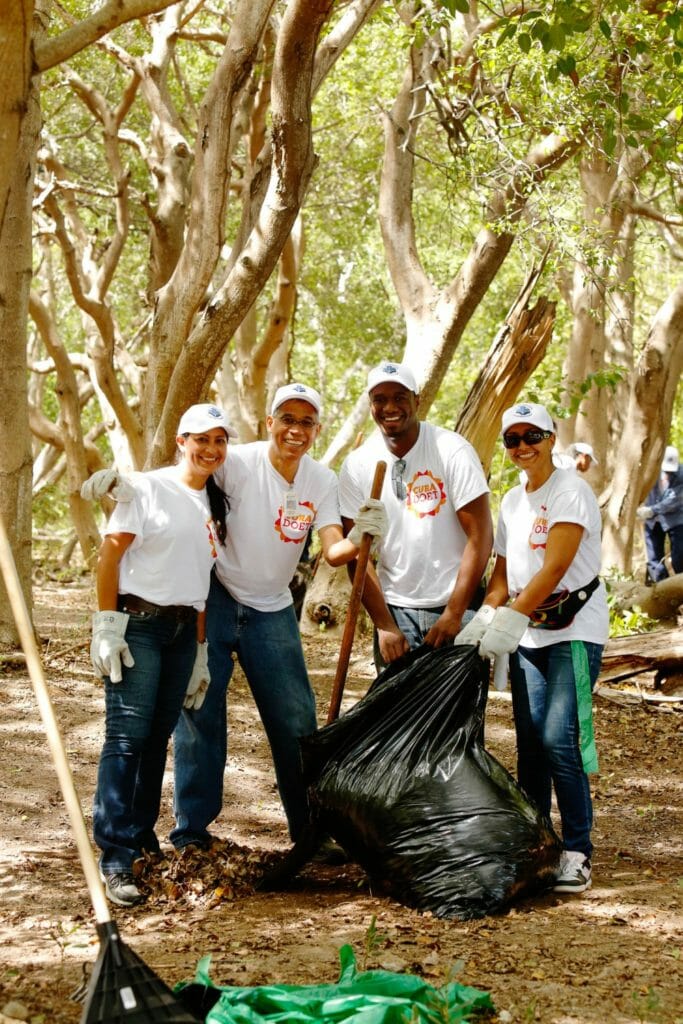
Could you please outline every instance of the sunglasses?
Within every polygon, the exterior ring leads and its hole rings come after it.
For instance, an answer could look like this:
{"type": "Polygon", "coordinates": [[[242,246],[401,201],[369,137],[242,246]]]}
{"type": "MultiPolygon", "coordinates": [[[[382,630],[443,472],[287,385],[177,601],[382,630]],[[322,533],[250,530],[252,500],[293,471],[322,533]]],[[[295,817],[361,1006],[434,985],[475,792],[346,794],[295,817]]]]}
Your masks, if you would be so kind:
{"type": "Polygon", "coordinates": [[[392,466],[391,480],[393,489],[396,496],[399,500],[405,500],[406,496],[406,486],[403,477],[407,462],[403,459],[398,459],[392,466]]]}
{"type": "Polygon", "coordinates": [[[552,432],[533,428],[526,430],[523,434],[509,433],[503,435],[503,444],[506,449],[514,449],[518,447],[523,440],[526,445],[536,445],[551,436],[552,432]]]}

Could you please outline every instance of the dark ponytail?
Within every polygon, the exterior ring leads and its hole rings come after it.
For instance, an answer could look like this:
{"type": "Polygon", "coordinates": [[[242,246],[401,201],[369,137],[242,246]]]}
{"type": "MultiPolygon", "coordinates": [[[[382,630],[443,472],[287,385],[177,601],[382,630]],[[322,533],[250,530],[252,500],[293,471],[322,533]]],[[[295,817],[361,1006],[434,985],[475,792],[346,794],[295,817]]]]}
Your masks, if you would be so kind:
{"type": "Polygon", "coordinates": [[[207,478],[206,487],[212,518],[219,541],[224,546],[227,530],[226,522],[230,507],[229,498],[216,482],[212,474],[207,478]]]}

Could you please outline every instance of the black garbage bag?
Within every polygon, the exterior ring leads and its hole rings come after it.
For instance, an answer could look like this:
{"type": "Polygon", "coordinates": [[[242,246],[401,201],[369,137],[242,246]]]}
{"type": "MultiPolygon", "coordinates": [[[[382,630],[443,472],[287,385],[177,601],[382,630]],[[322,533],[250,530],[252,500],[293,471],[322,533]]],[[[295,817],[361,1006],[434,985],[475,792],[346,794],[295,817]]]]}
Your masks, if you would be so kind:
{"type": "Polygon", "coordinates": [[[481,736],[488,689],[488,663],[484,663],[473,646],[419,647],[383,672],[365,697],[343,717],[302,741],[302,752],[315,824],[335,838],[364,869],[401,901],[441,917],[468,919],[500,911],[513,900],[549,888],[558,864],[561,845],[548,820],[529,801],[507,770],[482,747],[481,736]]]}

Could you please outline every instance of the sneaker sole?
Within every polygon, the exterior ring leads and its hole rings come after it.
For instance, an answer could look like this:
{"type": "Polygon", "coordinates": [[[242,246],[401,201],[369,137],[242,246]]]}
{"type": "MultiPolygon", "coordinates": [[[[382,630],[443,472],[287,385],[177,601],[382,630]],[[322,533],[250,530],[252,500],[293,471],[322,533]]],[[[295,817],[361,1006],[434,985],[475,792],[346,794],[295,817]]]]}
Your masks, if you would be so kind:
{"type": "Polygon", "coordinates": [[[569,894],[579,894],[586,891],[592,887],[592,880],[588,880],[587,882],[579,885],[573,885],[569,883],[565,884],[560,883],[555,885],[552,890],[554,892],[569,894]]]}

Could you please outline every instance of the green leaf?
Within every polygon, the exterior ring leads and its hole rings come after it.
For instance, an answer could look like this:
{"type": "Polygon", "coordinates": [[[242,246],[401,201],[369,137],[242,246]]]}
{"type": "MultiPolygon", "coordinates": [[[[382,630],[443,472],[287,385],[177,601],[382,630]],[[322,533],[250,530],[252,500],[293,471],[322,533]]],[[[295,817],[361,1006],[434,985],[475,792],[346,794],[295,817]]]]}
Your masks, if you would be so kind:
{"type": "Polygon", "coordinates": [[[459,12],[464,14],[468,14],[470,9],[469,0],[453,0],[455,10],[459,12]]]}
{"type": "Polygon", "coordinates": [[[600,19],[598,24],[601,32],[606,39],[611,40],[612,36],[611,26],[604,19],[600,19]]]}
{"type": "Polygon", "coordinates": [[[532,43],[531,38],[528,33],[521,33],[517,39],[517,43],[520,49],[524,53],[529,53],[532,43]]]}
{"type": "Polygon", "coordinates": [[[548,46],[544,45],[546,52],[550,49],[563,50],[566,40],[566,32],[563,26],[560,24],[555,23],[550,28],[546,38],[548,41],[548,46]]]}
{"type": "Polygon", "coordinates": [[[576,70],[576,63],[575,58],[571,55],[565,55],[558,57],[556,62],[556,66],[561,74],[565,75],[569,75],[576,70]]]}
{"type": "Polygon", "coordinates": [[[497,45],[499,45],[507,39],[512,38],[515,34],[517,30],[517,26],[515,22],[510,22],[500,34],[497,40],[497,45]]]}

